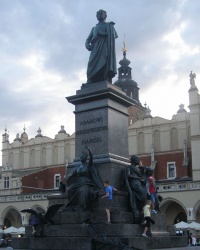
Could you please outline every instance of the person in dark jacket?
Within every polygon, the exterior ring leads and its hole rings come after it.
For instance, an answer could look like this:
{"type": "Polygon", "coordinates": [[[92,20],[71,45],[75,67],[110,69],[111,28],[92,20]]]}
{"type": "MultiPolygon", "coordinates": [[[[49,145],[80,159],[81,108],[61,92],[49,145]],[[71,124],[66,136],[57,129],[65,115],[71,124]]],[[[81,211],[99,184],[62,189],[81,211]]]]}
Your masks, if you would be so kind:
{"type": "Polygon", "coordinates": [[[33,236],[36,232],[36,228],[39,224],[40,223],[39,216],[35,214],[31,214],[29,221],[29,225],[32,226],[32,234],[33,236]]]}

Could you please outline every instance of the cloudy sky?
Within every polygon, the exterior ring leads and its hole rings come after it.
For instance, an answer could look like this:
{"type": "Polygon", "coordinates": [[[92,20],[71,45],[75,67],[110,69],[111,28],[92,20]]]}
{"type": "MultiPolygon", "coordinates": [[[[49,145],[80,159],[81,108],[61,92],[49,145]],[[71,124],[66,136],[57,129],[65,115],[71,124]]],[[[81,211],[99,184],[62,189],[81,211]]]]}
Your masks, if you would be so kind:
{"type": "Polygon", "coordinates": [[[189,75],[191,70],[197,74],[196,85],[200,87],[200,34],[199,30],[200,24],[200,1],[195,0],[95,0],[0,0],[0,121],[0,130],[3,135],[6,126],[10,136],[10,143],[14,140],[17,133],[22,133],[24,125],[30,138],[35,137],[40,126],[43,135],[53,138],[60,129],[61,124],[65,126],[65,130],[71,135],[74,131],[74,106],[66,101],[66,97],[74,94],[86,80],[86,69],[89,56],[89,52],[85,49],[85,41],[91,29],[97,23],[96,12],[100,9],[107,10],[107,21],[114,21],[117,34],[116,45],[117,67],[119,66],[118,62],[122,59],[122,49],[125,36],[127,50],[127,57],[131,62],[133,80],[137,82],[140,89],[140,100],[142,104],[147,103],[151,110],[152,115],[170,119],[177,111],[182,102],[187,110],[188,103],[189,75]]]}

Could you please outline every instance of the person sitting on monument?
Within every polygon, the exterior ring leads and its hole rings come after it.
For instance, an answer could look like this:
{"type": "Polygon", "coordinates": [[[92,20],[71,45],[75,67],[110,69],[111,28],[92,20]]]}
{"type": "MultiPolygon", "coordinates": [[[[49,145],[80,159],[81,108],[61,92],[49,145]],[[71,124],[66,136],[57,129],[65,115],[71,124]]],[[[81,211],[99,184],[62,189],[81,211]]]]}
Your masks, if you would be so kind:
{"type": "Polygon", "coordinates": [[[131,165],[127,166],[125,170],[125,180],[127,189],[129,193],[129,196],[131,209],[133,213],[134,223],[139,223],[141,220],[142,214],[142,210],[145,204],[147,197],[147,191],[145,185],[145,181],[139,166],[140,166],[140,159],[137,155],[133,155],[132,157],[131,155],[131,165]]]}
{"type": "Polygon", "coordinates": [[[148,180],[146,184],[147,192],[151,201],[151,210],[152,208],[151,212],[153,213],[157,213],[155,209],[155,205],[157,197],[157,190],[154,177],[153,176],[149,176],[148,180]]]}
{"type": "Polygon", "coordinates": [[[152,207],[153,213],[158,212],[160,212],[160,207],[159,207],[161,202],[163,198],[162,196],[158,194],[158,187],[156,187],[155,182],[155,180],[154,179],[155,191],[153,196],[154,196],[153,200],[152,197],[151,198],[149,188],[150,186],[150,181],[153,177],[153,174],[155,166],[156,165],[152,166],[144,166],[141,161],[140,164],[139,168],[144,178],[147,191],[147,199],[152,200],[152,207]]]}
{"type": "Polygon", "coordinates": [[[116,191],[117,191],[117,189],[111,186],[109,181],[107,179],[105,182],[104,180],[105,193],[107,193],[100,198],[103,199],[105,198],[106,200],[105,209],[107,217],[106,225],[107,224],[111,224],[110,217],[111,217],[110,212],[110,211],[112,204],[113,194],[113,190],[116,191]]]}
{"type": "Polygon", "coordinates": [[[32,228],[32,235],[35,235],[36,233],[36,229],[40,222],[39,217],[37,214],[31,214],[29,221],[29,224],[32,228]]]}
{"type": "Polygon", "coordinates": [[[144,229],[142,236],[144,237],[148,237],[146,233],[147,233],[148,230],[150,230],[150,226],[151,224],[155,224],[155,222],[151,217],[151,212],[150,214],[151,208],[150,209],[151,205],[151,200],[146,200],[146,204],[143,208],[144,218],[144,222],[141,224],[145,226],[144,229]]]}
{"type": "Polygon", "coordinates": [[[89,148],[86,146],[85,148],[88,150],[89,154],[89,162],[87,162],[87,158],[88,156],[87,152],[83,151],[81,157],[80,156],[81,162],[80,166],[76,167],[67,177],[67,182],[68,200],[69,200],[67,205],[66,206],[67,209],[77,210],[82,211],[86,211],[90,209],[90,203],[91,201],[95,201],[99,192],[99,191],[103,190],[103,184],[97,172],[97,171],[93,165],[93,156],[89,148]]]}
{"type": "Polygon", "coordinates": [[[105,80],[107,80],[112,83],[112,78],[117,74],[116,65],[115,44],[115,40],[118,36],[114,28],[114,22],[105,22],[107,15],[106,11],[100,10],[95,14],[99,22],[95,27],[93,27],[85,43],[86,48],[91,51],[87,71],[87,83],[93,83],[105,80]]]}

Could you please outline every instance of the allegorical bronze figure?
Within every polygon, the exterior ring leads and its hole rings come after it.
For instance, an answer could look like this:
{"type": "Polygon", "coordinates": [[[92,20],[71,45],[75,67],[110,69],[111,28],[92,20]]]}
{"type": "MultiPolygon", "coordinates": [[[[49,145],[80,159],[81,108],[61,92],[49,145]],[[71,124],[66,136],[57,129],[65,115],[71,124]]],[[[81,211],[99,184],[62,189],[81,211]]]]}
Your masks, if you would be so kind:
{"type": "Polygon", "coordinates": [[[81,157],[80,156],[81,162],[82,163],[71,172],[69,174],[67,177],[67,185],[68,197],[69,201],[66,207],[68,209],[83,211],[86,211],[90,209],[90,202],[96,200],[98,192],[103,189],[103,184],[98,174],[96,169],[93,165],[93,156],[89,148],[86,145],[86,149],[88,150],[90,158],[89,157],[89,162],[87,162],[87,158],[88,156],[87,152],[83,151],[81,157]]]}
{"type": "Polygon", "coordinates": [[[117,74],[116,66],[115,43],[115,39],[117,38],[117,34],[115,30],[113,22],[105,22],[107,15],[105,10],[99,10],[96,15],[99,22],[95,27],[93,27],[86,41],[85,45],[88,50],[91,51],[87,70],[87,83],[93,83],[105,80],[112,82],[112,78],[117,74]]]}
{"type": "Polygon", "coordinates": [[[141,219],[141,213],[146,201],[147,197],[147,191],[146,189],[144,176],[141,170],[140,165],[140,159],[137,155],[133,155],[131,158],[131,165],[126,167],[125,172],[125,180],[127,189],[129,193],[131,210],[132,210],[133,214],[134,221],[135,223],[139,223],[141,219]]]}

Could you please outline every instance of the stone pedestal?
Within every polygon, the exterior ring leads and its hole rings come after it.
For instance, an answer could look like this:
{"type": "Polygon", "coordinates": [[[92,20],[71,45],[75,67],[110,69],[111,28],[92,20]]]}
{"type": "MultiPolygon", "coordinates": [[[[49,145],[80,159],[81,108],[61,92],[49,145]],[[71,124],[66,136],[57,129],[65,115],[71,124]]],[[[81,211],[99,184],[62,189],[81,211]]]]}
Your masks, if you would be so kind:
{"type": "Polygon", "coordinates": [[[79,158],[85,146],[89,146],[93,154],[94,160],[94,164],[102,180],[109,180],[113,186],[119,189],[123,170],[128,163],[128,115],[127,108],[132,105],[141,105],[129,97],[120,89],[114,85],[113,85],[108,82],[104,81],[102,82],[87,84],[83,84],[80,90],[78,90],[74,96],[67,97],[67,100],[71,103],[75,105],[75,134],[76,132],[75,141],[75,159],[72,165],[67,168],[69,173],[75,166],[80,164],[79,158]]]}
{"type": "Polygon", "coordinates": [[[80,90],[78,90],[74,96],[67,97],[67,100],[71,103],[75,105],[75,135],[76,133],[75,142],[75,157],[80,157],[82,150],[85,145],[90,146],[95,157],[96,161],[101,162],[109,161],[107,159],[114,159],[124,161],[128,156],[128,118],[127,108],[132,105],[136,105],[136,102],[130,98],[122,91],[117,87],[105,81],[101,82],[89,84],[83,84],[80,90]]]}

